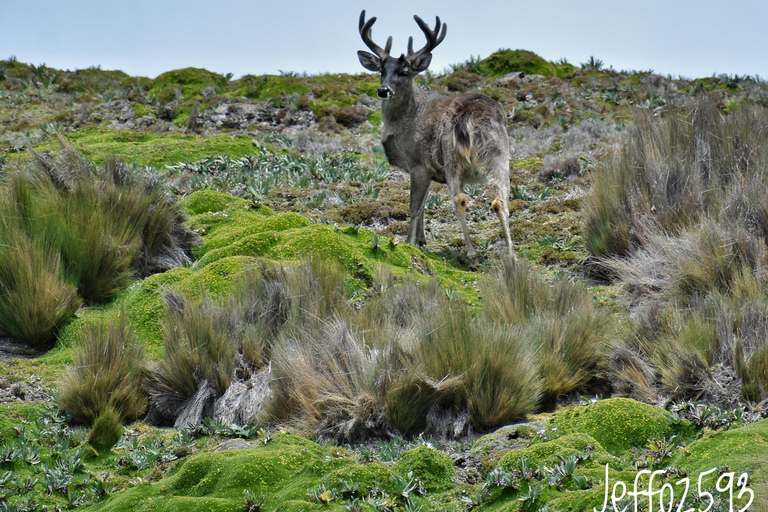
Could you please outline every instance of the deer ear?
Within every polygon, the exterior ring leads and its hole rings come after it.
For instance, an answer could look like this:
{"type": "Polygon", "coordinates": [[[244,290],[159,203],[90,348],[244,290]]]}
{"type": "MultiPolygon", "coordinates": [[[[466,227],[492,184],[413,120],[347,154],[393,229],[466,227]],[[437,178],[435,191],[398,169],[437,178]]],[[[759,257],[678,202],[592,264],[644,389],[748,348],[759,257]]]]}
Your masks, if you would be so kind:
{"type": "Polygon", "coordinates": [[[410,65],[414,72],[419,73],[426,70],[430,66],[432,56],[431,53],[425,53],[417,56],[410,65]]]}
{"type": "Polygon", "coordinates": [[[363,67],[370,71],[377,72],[381,72],[381,59],[371,53],[361,50],[357,52],[359,60],[363,67]]]}

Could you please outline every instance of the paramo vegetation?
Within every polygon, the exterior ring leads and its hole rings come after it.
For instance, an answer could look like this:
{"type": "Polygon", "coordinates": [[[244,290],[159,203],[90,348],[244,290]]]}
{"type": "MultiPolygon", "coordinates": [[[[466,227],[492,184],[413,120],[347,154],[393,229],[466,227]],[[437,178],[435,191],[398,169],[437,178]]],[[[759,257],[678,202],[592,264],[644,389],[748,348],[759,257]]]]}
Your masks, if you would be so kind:
{"type": "MultiPolygon", "coordinates": [[[[374,75],[224,76],[191,67],[148,79],[96,68],[69,71],[0,60],[0,505],[0,510],[323,510],[588,510],[602,505],[607,463],[611,481],[632,482],[640,469],[665,470],[657,485],[718,468],[703,487],[716,494],[715,510],[728,510],[728,494],[715,492],[719,475],[747,473],[756,511],[768,507],[768,348],[766,153],[768,86],[759,78],[726,75],[692,80],[609,68],[592,56],[584,63],[548,62],[526,50],[504,50],[418,77],[418,85],[445,92],[477,90],[500,101],[507,114],[511,148],[510,228],[518,260],[503,257],[505,244],[483,186],[466,186],[474,242],[482,261],[479,271],[470,270],[446,187],[435,185],[426,206],[427,249],[406,245],[408,180],[388,165],[378,142],[381,122],[374,75]]],[[[693,494],[684,505],[707,506],[693,494]]]]}

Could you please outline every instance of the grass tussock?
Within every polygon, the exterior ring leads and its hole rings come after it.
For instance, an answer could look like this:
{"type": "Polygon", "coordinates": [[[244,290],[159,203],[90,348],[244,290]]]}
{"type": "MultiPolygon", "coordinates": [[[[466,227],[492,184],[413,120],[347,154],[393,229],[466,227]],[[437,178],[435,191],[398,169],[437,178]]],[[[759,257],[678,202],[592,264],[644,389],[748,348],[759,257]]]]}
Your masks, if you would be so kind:
{"type": "Polygon", "coordinates": [[[596,385],[605,386],[606,358],[611,322],[607,315],[596,307],[589,292],[580,285],[561,278],[549,283],[535,273],[525,261],[506,259],[490,278],[482,281],[481,292],[484,298],[485,314],[489,321],[507,329],[517,328],[520,342],[533,347],[543,382],[544,397],[550,402],[561,396],[596,385]]]}
{"type": "Polygon", "coordinates": [[[473,317],[464,304],[456,301],[448,301],[438,312],[436,317],[426,322],[414,348],[414,357],[425,373],[435,380],[440,381],[454,377],[461,379],[461,386],[450,398],[453,406],[459,409],[467,409],[474,428],[481,431],[522,419],[537,408],[540,399],[542,387],[534,347],[508,326],[504,326],[473,317]]]}
{"type": "Polygon", "coordinates": [[[97,448],[102,448],[111,449],[120,439],[124,430],[122,416],[114,409],[110,405],[99,414],[94,422],[88,436],[88,440],[91,445],[97,448]]]}
{"type": "Polygon", "coordinates": [[[356,338],[343,321],[338,320],[304,332],[300,337],[286,336],[276,345],[272,362],[274,371],[273,396],[269,406],[271,417],[285,421],[301,433],[350,441],[383,435],[387,431],[383,420],[381,396],[378,389],[378,379],[381,367],[381,353],[366,347],[356,338]]]}
{"type": "Polygon", "coordinates": [[[644,245],[646,233],[674,235],[695,226],[709,217],[722,224],[747,224],[760,236],[768,234],[768,201],[761,192],[768,184],[768,150],[763,142],[768,128],[768,109],[756,106],[744,106],[724,116],[709,99],[702,99],[692,105],[668,113],[656,119],[651,111],[639,109],[635,111],[628,141],[613,159],[606,161],[594,176],[592,193],[586,198],[584,236],[588,250],[595,256],[606,257],[625,254],[644,245]]]}
{"type": "Polygon", "coordinates": [[[602,259],[602,265],[622,287],[636,322],[615,349],[610,371],[616,385],[636,398],[667,396],[706,399],[732,405],[735,395],[754,402],[766,398],[768,313],[766,309],[768,205],[764,192],[768,183],[768,149],[763,142],[768,131],[768,108],[746,105],[723,115],[706,99],[688,107],[655,119],[649,113],[637,111],[628,141],[617,157],[595,174],[593,191],[586,201],[585,236],[589,250],[602,259]]]}
{"type": "Polygon", "coordinates": [[[23,233],[17,226],[11,225],[12,219],[6,217],[1,221],[3,226],[0,245],[0,330],[26,344],[37,349],[49,349],[55,342],[56,334],[61,327],[72,319],[82,303],[75,288],[62,279],[60,258],[56,251],[37,244],[23,233]]]}
{"type": "Polygon", "coordinates": [[[173,199],[162,190],[154,179],[139,175],[116,160],[109,160],[103,168],[95,168],[61,136],[62,151],[55,157],[37,154],[27,169],[11,175],[2,185],[0,210],[3,214],[2,251],[0,302],[5,303],[2,323],[9,334],[29,344],[43,348],[53,344],[57,329],[70,318],[82,300],[89,303],[102,303],[110,300],[134,278],[189,262],[189,252],[196,241],[196,235],[184,227],[184,218],[173,199]],[[73,286],[77,292],[74,297],[70,291],[73,286]]]}
{"type": "Polygon", "coordinates": [[[484,431],[522,419],[539,408],[542,397],[553,400],[570,392],[584,391],[604,374],[605,340],[609,320],[594,309],[591,299],[581,287],[564,281],[551,285],[536,277],[525,263],[508,261],[483,287],[488,309],[481,313],[471,311],[458,296],[449,294],[436,283],[399,282],[390,274],[380,274],[365,307],[358,311],[348,304],[344,277],[339,267],[313,259],[294,267],[261,266],[244,272],[234,292],[222,303],[204,297],[195,301],[175,293],[166,294],[169,312],[165,333],[165,355],[147,379],[152,405],[166,421],[172,421],[203,384],[212,386],[220,397],[240,368],[249,371],[268,364],[272,372],[271,392],[264,419],[312,436],[351,441],[380,436],[393,430],[409,437],[424,432],[448,432],[437,422],[467,419],[455,435],[463,435],[469,426],[476,431],[484,431]]]}
{"type": "Polygon", "coordinates": [[[147,404],[147,398],[141,386],[141,374],[144,364],[144,353],[127,323],[123,313],[119,319],[108,323],[104,322],[89,326],[84,330],[81,343],[75,346],[72,365],[60,383],[58,398],[59,407],[73,418],[74,423],[90,425],[106,411],[109,417],[117,415],[121,421],[132,421],[144,414],[147,404]]]}
{"type": "Polygon", "coordinates": [[[217,397],[221,396],[229,386],[235,369],[237,329],[238,325],[232,312],[208,298],[193,300],[174,292],[166,292],[165,297],[168,315],[164,327],[164,352],[162,357],[150,371],[146,383],[153,412],[162,421],[174,420],[181,412],[186,401],[193,396],[204,383],[212,387],[217,397]]]}

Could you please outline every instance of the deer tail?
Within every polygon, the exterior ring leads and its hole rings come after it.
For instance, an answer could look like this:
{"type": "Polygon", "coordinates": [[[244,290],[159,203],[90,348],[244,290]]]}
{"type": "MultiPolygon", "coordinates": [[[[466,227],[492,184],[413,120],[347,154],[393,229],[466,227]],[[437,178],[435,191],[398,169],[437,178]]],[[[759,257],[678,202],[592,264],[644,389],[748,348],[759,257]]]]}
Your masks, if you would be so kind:
{"type": "Polygon", "coordinates": [[[455,154],[469,164],[471,161],[472,149],[472,121],[471,116],[465,113],[456,117],[453,130],[453,143],[455,154]]]}

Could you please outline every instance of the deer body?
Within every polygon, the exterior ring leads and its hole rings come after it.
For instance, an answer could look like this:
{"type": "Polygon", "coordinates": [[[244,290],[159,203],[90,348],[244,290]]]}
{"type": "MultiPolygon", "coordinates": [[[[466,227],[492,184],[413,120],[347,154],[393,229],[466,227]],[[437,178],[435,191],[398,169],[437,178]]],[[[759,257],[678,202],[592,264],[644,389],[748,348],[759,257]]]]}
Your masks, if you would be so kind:
{"type": "Polygon", "coordinates": [[[427,47],[413,53],[411,37],[408,45],[409,53],[396,58],[389,56],[391,36],[384,50],[373,43],[370,37],[371,26],[376,18],[365,21],[365,10],[360,16],[360,32],[364,41],[376,54],[360,51],[358,55],[363,66],[382,75],[382,81],[377,93],[382,100],[382,143],[389,163],[410,173],[410,219],[407,242],[422,245],[426,243],[423,222],[425,204],[431,182],[446,183],[454,202],[467,247],[467,254],[472,264],[476,263],[476,253],[471,241],[466,219],[467,197],[462,191],[465,184],[486,183],[495,189],[496,196],[491,205],[501,222],[509,255],[514,256],[508,224],[509,168],[509,144],[506,128],[506,115],[499,103],[479,93],[466,93],[448,96],[416,87],[413,81],[417,73],[426,70],[431,60],[431,50],[441,42],[447,28],[443,25],[442,34],[438,37],[441,25],[438,19],[435,30],[430,30],[420,18],[413,16],[427,37],[427,47]]]}

